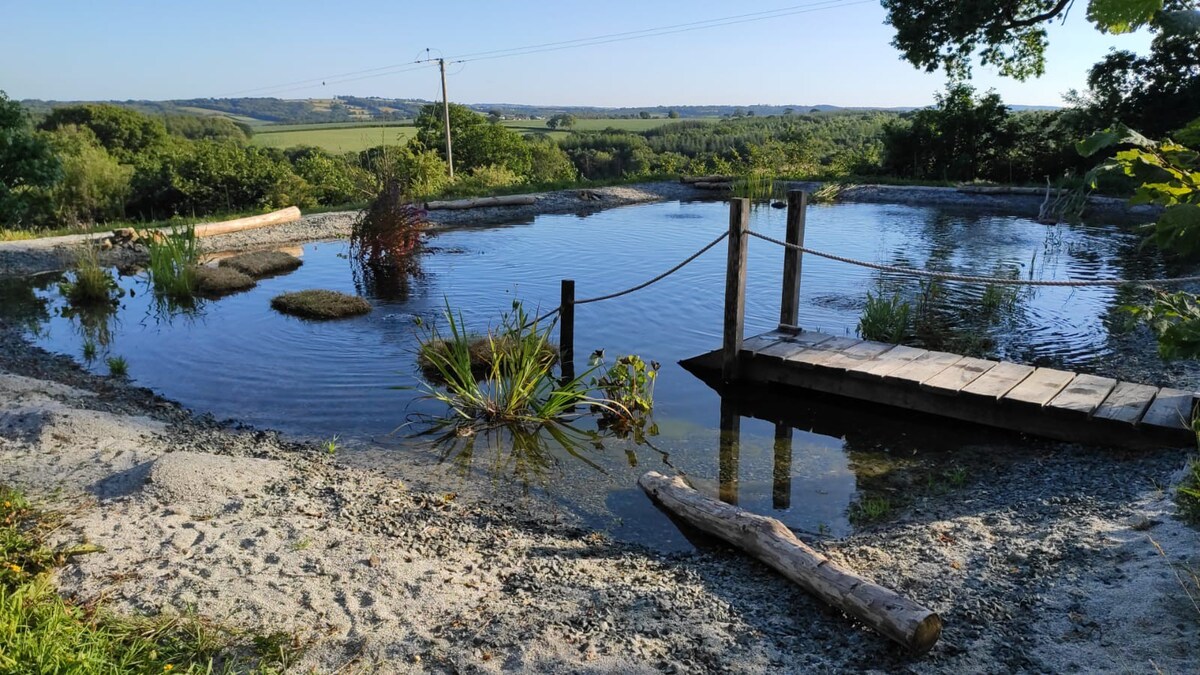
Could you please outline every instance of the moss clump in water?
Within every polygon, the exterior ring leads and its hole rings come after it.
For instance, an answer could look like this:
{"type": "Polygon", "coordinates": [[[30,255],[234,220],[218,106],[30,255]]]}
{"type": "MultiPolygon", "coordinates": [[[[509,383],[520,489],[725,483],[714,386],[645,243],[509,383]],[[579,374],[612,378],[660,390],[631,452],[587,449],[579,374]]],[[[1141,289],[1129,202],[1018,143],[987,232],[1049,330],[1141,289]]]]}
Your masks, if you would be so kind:
{"type": "Polygon", "coordinates": [[[196,266],[193,271],[193,276],[198,294],[213,297],[217,297],[253,288],[257,284],[253,278],[235,269],[227,267],[196,266]]]}
{"type": "Polygon", "coordinates": [[[334,319],[365,314],[371,311],[371,305],[363,298],[335,291],[314,289],[281,294],[272,299],[271,306],[279,312],[310,319],[334,319]]]}
{"type": "Polygon", "coordinates": [[[280,251],[260,251],[242,254],[221,260],[219,264],[222,267],[231,268],[237,271],[255,278],[280,274],[294,270],[302,265],[303,261],[296,257],[280,251]]]}
{"type": "MultiPolygon", "coordinates": [[[[485,378],[493,366],[495,358],[501,355],[510,354],[519,347],[518,341],[510,337],[495,337],[470,335],[465,337],[467,344],[472,374],[477,381],[485,378]]],[[[435,364],[435,359],[445,364],[450,357],[451,344],[447,339],[435,338],[422,344],[418,353],[418,365],[423,375],[427,380],[440,384],[446,383],[441,371],[435,364]]],[[[554,364],[558,358],[558,347],[547,341],[539,345],[540,358],[548,365],[554,364]]]]}

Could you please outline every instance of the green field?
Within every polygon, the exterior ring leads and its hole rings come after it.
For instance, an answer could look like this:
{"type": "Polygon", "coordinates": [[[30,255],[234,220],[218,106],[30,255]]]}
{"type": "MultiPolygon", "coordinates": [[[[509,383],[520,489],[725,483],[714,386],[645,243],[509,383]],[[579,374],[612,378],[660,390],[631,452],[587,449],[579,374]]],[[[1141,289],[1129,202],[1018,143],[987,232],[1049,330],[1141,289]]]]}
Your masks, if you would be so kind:
{"type": "MultiPolygon", "coordinates": [[[[334,152],[356,152],[383,144],[402,144],[417,135],[411,121],[405,122],[274,125],[255,128],[252,144],[262,147],[286,148],[304,145],[319,147],[334,152]]],[[[612,128],[628,131],[645,131],[675,121],[665,118],[641,119],[577,119],[572,131],[594,131],[612,128]]],[[[544,120],[506,120],[503,125],[526,135],[546,136],[556,139],[564,138],[572,132],[548,129],[544,120]]],[[[715,118],[703,118],[710,122],[715,118]]]]}
{"type": "Polygon", "coordinates": [[[315,128],[269,132],[257,131],[251,140],[253,144],[262,147],[286,148],[304,145],[318,147],[334,152],[355,152],[381,145],[402,145],[416,135],[416,127],[396,125],[384,126],[366,124],[355,126],[327,125],[295,125],[315,128]]]}

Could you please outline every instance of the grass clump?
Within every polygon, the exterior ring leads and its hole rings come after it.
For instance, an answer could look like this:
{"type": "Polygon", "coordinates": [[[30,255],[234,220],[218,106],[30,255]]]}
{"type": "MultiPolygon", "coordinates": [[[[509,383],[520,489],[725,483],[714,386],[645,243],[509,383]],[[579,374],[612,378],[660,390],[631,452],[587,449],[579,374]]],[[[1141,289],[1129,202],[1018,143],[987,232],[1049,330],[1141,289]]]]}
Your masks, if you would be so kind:
{"type": "Polygon", "coordinates": [[[578,405],[588,403],[604,406],[616,405],[611,402],[590,398],[584,379],[591,371],[570,381],[562,382],[554,376],[555,350],[548,339],[555,322],[543,327],[526,312],[520,302],[514,302],[512,311],[502,315],[499,327],[488,331],[483,355],[473,359],[471,344],[478,339],[465,330],[463,319],[447,306],[445,313],[449,334],[443,338],[434,327],[423,343],[440,343],[445,346],[423,350],[436,375],[431,380],[440,384],[427,386],[427,397],[445,403],[451,413],[442,424],[463,428],[487,428],[507,425],[540,424],[556,420],[574,412],[578,405]],[[477,378],[474,363],[484,359],[490,364],[482,378],[477,378]]]}
{"type": "Polygon", "coordinates": [[[146,617],[118,616],[97,605],[75,605],[59,596],[49,576],[53,570],[75,556],[98,552],[97,547],[84,545],[54,550],[45,544],[47,535],[59,525],[55,516],[35,510],[21,494],[0,485],[0,673],[148,673],[279,672],[295,660],[298,648],[284,649],[281,640],[271,642],[272,651],[261,648],[253,639],[243,647],[234,643],[233,633],[194,615],[146,617]]]}
{"type": "Polygon", "coordinates": [[[879,522],[889,517],[892,512],[892,506],[890,500],[885,497],[867,497],[856,502],[851,508],[849,518],[852,524],[859,526],[879,522]]]}
{"type": "Polygon", "coordinates": [[[908,302],[901,300],[897,294],[888,299],[881,294],[877,296],[868,292],[866,303],[857,328],[859,336],[866,340],[900,344],[910,332],[912,308],[908,302]]]}
{"type": "Polygon", "coordinates": [[[368,301],[361,297],[330,290],[311,289],[295,292],[284,293],[272,299],[271,306],[282,313],[310,319],[334,319],[365,314],[371,312],[371,306],[368,301]]]}
{"type": "Polygon", "coordinates": [[[731,188],[731,196],[735,198],[747,198],[753,201],[761,201],[784,198],[783,189],[777,183],[776,177],[772,174],[757,172],[740,177],[733,181],[731,188]]]}
{"type": "Polygon", "coordinates": [[[196,266],[192,271],[196,292],[201,295],[213,297],[225,295],[253,288],[257,283],[254,278],[232,267],[226,267],[196,266]]]}
{"type": "Polygon", "coordinates": [[[281,251],[259,251],[242,254],[224,259],[219,262],[219,267],[231,269],[254,278],[280,274],[292,271],[300,267],[304,263],[301,259],[281,251]]]}
{"type": "Polygon", "coordinates": [[[100,264],[98,248],[90,244],[84,244],[75,250],[69,279],[59,284],[60,293],[74,306],[92,306],[113,303],[120,294],[120,290],[115,280],[100,264]]]}
{"type": "Polygon", "coordinates": [[[1180,516],[1189,523],[1200,524],[1200,458],[1194,458],[1189,462],[1184,478],[1176,488],[1176,503],[1180,516]]]}
{"type": "Polygon", "coordinates": [[[110,376],[117,378],[125,378],[128,374],[128,362],[122,357],[116,356],[106,359],[106,364],[109,370],[110,376]]]}
{"type": "MultiPolygon", "coordinates": [[[[471,372],[476,381],[483,379],[488,374],[495,362],[497,354],[510,353],[520,345],[509,336],[466,334],[464,338],[471,367],[471,372]]],[[[455,346],[453,339],[434,338],[422,343],[419,349],[417,361],[422,374],[427,380],[440,384],[446,384],[442,371],[434,364],[450,359],[455,346]]],[[[551,366],[557,359],[558,352],[556,346],[548,341],[541,345],[544,352],[541,356],[551,366]]]]}
{"type": "Polygon", "coordinates": [[[199,245],[192,226],[176,228],[167,233],[154,231],[139,233],[140,239],[147,242],[150,259],[148,269],[152,286],[155,292],[174,300],[183,301],[192,298],[196,291],[196,270],[199,259],[199,245]]]}

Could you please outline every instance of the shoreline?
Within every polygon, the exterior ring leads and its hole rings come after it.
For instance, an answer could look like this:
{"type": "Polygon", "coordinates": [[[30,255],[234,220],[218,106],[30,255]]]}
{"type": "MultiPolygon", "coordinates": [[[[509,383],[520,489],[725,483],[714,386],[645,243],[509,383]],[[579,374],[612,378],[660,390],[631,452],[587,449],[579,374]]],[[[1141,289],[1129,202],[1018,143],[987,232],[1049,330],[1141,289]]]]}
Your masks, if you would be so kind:
{"type": "MultiPolygon", "coordinates": [[[[541,214],[588,214],[613,208],[672,200],[721,200],[724,194],[672,181],[660,181],[598,188],[579,188],[530,194],[539,198],[534,205],[488,207],[466,210],[439,210],[429,212],[430,232],[455,228],[528,222],[541,214]]],[[[848,185],[838,194],[837,202],[886,203],[924,206],[935,205],[1029,216],[1037,215],[1043,196],[1024,194],[962,192],[952,187],[872,185],[848,185]]],[[[204,252],[242,251],[322,240],[347,238],[359,211],[333,211],[302,216],[300,220],[281,225],[207,237],[200,240],[204,252]]],[[[70,248],[107,232],[92,234],[0,242],[0,278],[25,276],[68,269],[70,248]]],[[[1093,196],[1089,200],[1089,212],[1103,217],[1146,223],[1157,216],[1153,207],[1131,207],[1122,199],[1093,196]]],[[[101,253],[101,264],[119,267],[144,262],[144,253],[128,248],[118,247],[101,253]]],[[[786,181],[788,188],[815,191],[825,183],[809,181],[786,181]]]]}
{"type": "Polygon", "coordinates": [[[248,630],[287,631],[308,647],[296,669],[334,670],[621,672],[801,672],[823,670],[1026,672],[1146,668],[1149,659],[1169,673],[1195,665],[1194,612],[1178,584],[1174,562],[1200,564],[1198,532],[1175,520],[1168,494],[1152,486],[1169,484],[1188,453],[1179,451],[1133,454],[1030,441],[992,459],[957,492],[924,495],[891,521],[811,544],[836,561],[935,609],[947,622],[943,639],[928,656],[917,658],[837,614],[745,555],[699,536],[695,553],[662,554],[582,528],[576,518],[548,501],[516,495],[446,493],[434,474],[414,467],[402,482],[275,433],[194,415],[142,388],[87,373],[69,359],[33,347],[11,326],[0,327],[0,463],[8,482],[66,517],[57,543],[89,541],[106,552],[80,557],[60,570],[57,581],[64,594],[83,603],[103,597],[119,612],[195,611],[248,630]]]}

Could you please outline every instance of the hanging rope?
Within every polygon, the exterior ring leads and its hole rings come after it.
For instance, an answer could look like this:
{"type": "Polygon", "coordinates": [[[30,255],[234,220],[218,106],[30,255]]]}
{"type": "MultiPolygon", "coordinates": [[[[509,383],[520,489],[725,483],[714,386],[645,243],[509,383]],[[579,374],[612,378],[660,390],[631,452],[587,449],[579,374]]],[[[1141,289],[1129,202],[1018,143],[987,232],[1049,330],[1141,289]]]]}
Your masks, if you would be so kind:
{"type": "Polygon", "coordinates": [[[576,300],[574,304],[578,305],[592,303],[617,298],[637,291],[647,287],[673,274],[718,244],[729,235],[726,231],[683,261],[665,272],[643,283],[625,290],[610,294],[592,298],[576,300]]]}
{"type": "Polygon", "coordinates": [[[869,262],[825,252],[786,242],[748,229],[748,235],[794,250],[832,260],[885,272],[953,281],[1002,285],[1025,286],[1088,287],[1115,287],[1129,284],[1141,286],[1156,286],[1195,282],[1200,282],[1200,276],[1169,278],[1128,280],[1120,279],[1084,280],[1046,280],[977,276],[927,270],[869,262]]]}

